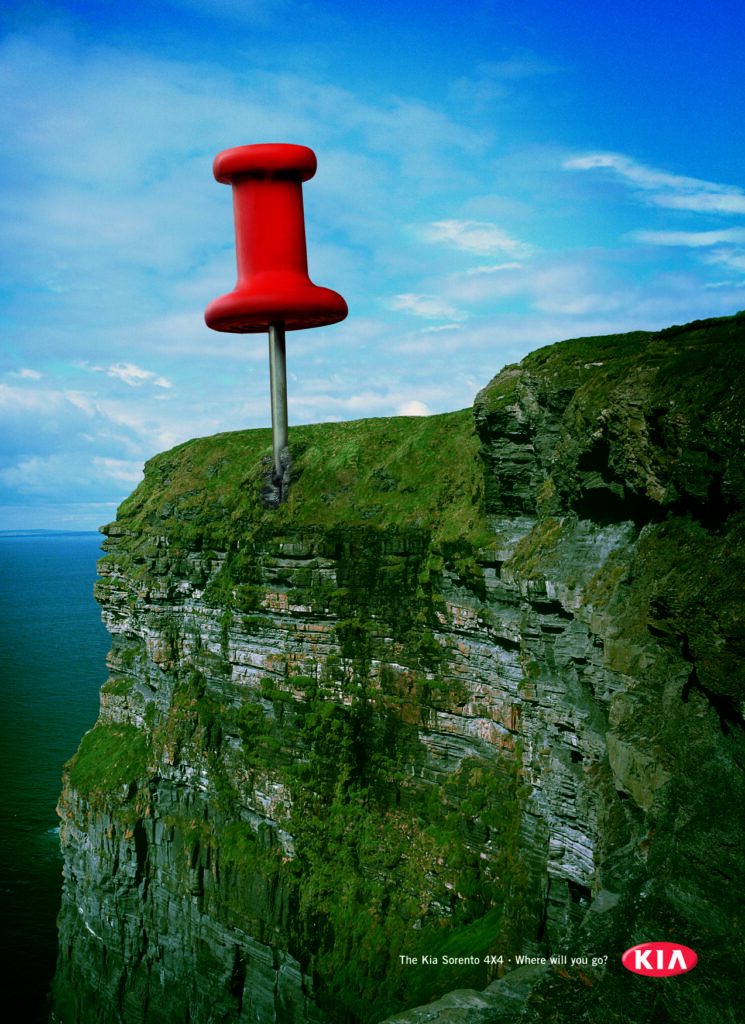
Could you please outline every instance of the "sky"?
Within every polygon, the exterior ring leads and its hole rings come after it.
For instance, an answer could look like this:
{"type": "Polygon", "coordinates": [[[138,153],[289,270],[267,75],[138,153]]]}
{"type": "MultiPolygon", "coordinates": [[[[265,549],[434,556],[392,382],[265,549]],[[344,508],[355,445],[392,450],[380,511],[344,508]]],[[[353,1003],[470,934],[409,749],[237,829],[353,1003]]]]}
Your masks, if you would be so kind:
{"type": "Polygon", "coordinates": [[[0,529],[93,529],[114,519],[117,506],[138,483],[145,460],[192,437],[271,424],[266,336],[213,333],[203,323],[205,305],[233,288],[236,278],[231,189],[212,178],[212,159],[223,148],[283,141],[312,147],[318,171],[303,187],[310,278],[344,295],[350,316],[341,324],[287,334],[289,425],[402,414],[432,414],[464,408],[501,368],[541,346],[567,338],[658,328],[745,309],[745,9],[740,0],[530,0],[386,0],[140,0],[134,2],[3,2],[0,26],[0,529]]]}

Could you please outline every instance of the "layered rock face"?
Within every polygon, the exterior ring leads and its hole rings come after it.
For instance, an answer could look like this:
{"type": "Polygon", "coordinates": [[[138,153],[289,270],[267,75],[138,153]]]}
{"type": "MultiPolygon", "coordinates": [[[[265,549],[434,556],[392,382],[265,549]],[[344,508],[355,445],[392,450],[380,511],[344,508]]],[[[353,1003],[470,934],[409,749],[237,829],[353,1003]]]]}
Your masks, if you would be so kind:
{"type": "Polygon", "coordinates": [[[745,319],[740,316],[661,332],[562,342],[505,369],[461,413],[297,428],[291,431],[293,482],[288,502],[270,512],[260,502],[270,431],[248,431],[189,442],[149,462],[143,481],[107,529],[97,594],[113,642],[99,720],[67,768],[60,805],[65,875],[52,1019],[59,1022],[374,1022],[402,1014],[446,1021],[732,1021],[739,996],[745,779],[743,628],[744,563],[745,319]],[[696,949],[699,965],[681,978],[639,979],[621,966],[621,953],[635,943],[670,939],[696,949]]]}

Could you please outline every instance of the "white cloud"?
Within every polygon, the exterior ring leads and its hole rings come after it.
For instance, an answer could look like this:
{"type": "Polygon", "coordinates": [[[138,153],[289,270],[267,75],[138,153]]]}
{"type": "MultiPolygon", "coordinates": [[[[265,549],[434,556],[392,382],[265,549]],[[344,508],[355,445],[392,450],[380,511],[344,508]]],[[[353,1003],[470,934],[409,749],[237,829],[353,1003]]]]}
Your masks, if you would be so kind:
{"type": "Polygon", "coordinates": [[[171,382],[163,377],[159,377],[152,371],[146,370],[132,363],[119,363],[109,367],[107,371],[108,375],[119,379],[130,386],[137,387],[148,381],[159,387],[168,388],[172,387],[171,382]]]}
{"type": "Polygon", "coordinates": [[[612,171],[633,187],[646,194],[651,203],[663,207],[694,212],[728,214],[735,213],[745,213],[745,193],[741,188],[669,173],[646,166],[628,157],[614,153],[595,153],[564,160],[563,167],[569,170],[589,170],[604,169],[612,171]]]}
{"type": "Polygon", "coordinates": [[[143,478],[143,467],[141,461],[115,459],[108,457],[97,457],[92,458],[93,465],[107,477],[112,480],[130,485],[135,485],[143,478]]]}
{"type": "Polygon", "coordinates": [[[63,395],[55,389],[43,387],[37,388],[26,386],[13,386],[0,382],[0,411],[12,416],[29,413],[35,416],[39,416],[42,422],[46,420],[50,414],[57,412],[63,402],[63,395]]]}
{"type": "Polygon", "coordinates": [[[740,243],[745,242],[745,228],[734,228],[730,229],[705,231],[685,231],[665,230],[635,231],[630,236],[638,241],[656,245],[692,247],[696,248],[707,247],[724,243],[740,243]]]}
{"type": "Polygon", "coordinates": [[[451,219],[434,222],[425,232],[426,239],[431,242],[445,242],[450,243],[460,250],[480,255],[503,254],[514,257],[528,256],[532,252],[532,247],[511,237],[497,225],[487,222],[451,219]]]}
{"type": "Polygon", "coordinates": [[[493,265],[484,265],[469,269],[464,273],[468,276],[490,274],[500,273],[504,271],[519,269],[523,267],[522,263],[514,261],[510,262],[493,265]]]}
{"type": "MultiPolygon", "coordinates": [[[[544,252],[526,264],[515,263],[479,268],[448,275],[441,282],[441,293],[444,299],[470,308],[472,320],[475,315],[475,307],[494,313],[505,311],[518,301],[525,309],[524,315],[540,311],[558,314],[561,318],[619,311],[626,305],[633,306],[633,296],[638,286],[622,277],[612,257],[600,251],[579,249],[569,253],[544,252]]],[[[568,330],[560,321],[556,328],[559,341],[559,333],[568,330]]]]}
{"type": "Polygon", "coordinates": [[[396,408],[396,414],[402,416],[426,416],[431,415],[432,411],[426,404],[418,400],[410,400],[399,404],[396,408]]]}
{"type": "Polygon", "coordinates": [[[451,324],[432,325],[422,328],[418,332],[418,334],[426,334],[437,333],[447,331],[460,330],[461,325],[457,323],[449,323],[451,324]]]}
{"type": "MultiPolygon", "coordinates": [[[[291,430],[293,423],[307,423],[339,418],[346,419],[402,414],[411,415],[427,415],[452,409],[452,390],[456,377],[460,388],[460,371],[453,371],[449,380],[443,380],[439,374],[430,375],[422,363],[422,372],[402,379],[393,372],[381,372],[381,366],[392,369],[390,360],[386,354],[385,362],[377,362],[375,370],[368,374],[362,386],[349,394],[348,380],[343,376],[308,378],[298,382],[297,389],[293,391],[291,430]],[[399,411],[408,406],[412,410],[404,414],[399,411]],[[412,392],[418,396],[416,400],[412,399],[412,392]]],[[[404,351],[405,338],[396,339],[394,349],[404,351]]]]}
{"type": "Polygon", "coordinates": [[[65,400],[90,417],[94,416],[97,412],[95,397],[89,393],[73,390],[67,390],[63,392],[65,400]]]}
{"type": "Polygon", "coordinates": [[[469,109],[481,110],[496,101],[503,100],[515,91],[516,85],[522,85],[526,80],[551,74],[559,70],[557,66],[549,63],[531,50],[520,50],[511,57],[502,61],[487,61],[478,63],[470,75],[457,77],[449,86],[450,97],[457,103],[464,105],[469,109]]]}
{"type": "MultiPolygon", "coordinates": [[[[741,249],[716,249],[706,254],[705,259],[708,263],[724,265],[740,273],[745,273],[745,250],[741,249]]],[[[726,284],[731,284],[734,282],[726,282],[726,284]]],[[[710,286],[719,286],[719,284],[710,286]]]]}
{"type": "Polygon", "coordinates": [[[73,493],[82,498],[101,493],[122,493],[124,483],[129,490],[141,477],[141,464],[130,464],[110,458],[87,458],[79,452],[60,452],[42,456],[34,455],[19,459],[0,470],[0,481],[20,494],[33,494],[53,497],[73,493]]]}
{"type": "MultiPolygon", "coordinates": [[[[637,231],[632,233],[630,237],[639,242],[658,246],[687,248],[697,251],[702,251],[701,262],[713,266],[722,265],[740,274],[745,273],[745,250],[738,246],[745,242],[745,228],[731,228],[727,229],[706,231],[637,231]]],[[[733,281],[711,282],[706,283],[706,289],[728,287],[737,289],[738,283],[733,281]]],[[[736,305],[742,304],[742,298],[734,300],[736,305]]]]}
{"type": "Polygon", "coordinates": [[[390,300],[389,305],[391,309],[405,312],[428,319],[446,318],[453,320],[463,320],[468,315],[445,302],[440,296],[406,293],[397,296],[390,300]]]}

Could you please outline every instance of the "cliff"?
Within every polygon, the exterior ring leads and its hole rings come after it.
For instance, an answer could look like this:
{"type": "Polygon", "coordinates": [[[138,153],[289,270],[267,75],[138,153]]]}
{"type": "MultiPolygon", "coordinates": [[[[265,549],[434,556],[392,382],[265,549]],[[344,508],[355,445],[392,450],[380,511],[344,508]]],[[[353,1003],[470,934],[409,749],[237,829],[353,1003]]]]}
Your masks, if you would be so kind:
{"type": "Polygon", "coordinates": [[[99,719],[66,769],[59,809],[65,866],[53,1022],[376,1022],[384,1019],[499,1022],[732,1021],[740,990],[745,778],[743,592],[745,588],[745,316],[657,332],[568,341],[539,350],[492,379],[469,410],[434,417],[380,419],[292,428],[293,481],[288,502],[270,512],[259,501],[272,444],[270,430],[241,431],[188,442],[148,462],[143,481],[107,528],[96,594],[113,641],[99,719]],[[699,965],[686,976],[652,980],[626,972],[620,954],[634,943],[670,938],[696,949],[699,965]]]}

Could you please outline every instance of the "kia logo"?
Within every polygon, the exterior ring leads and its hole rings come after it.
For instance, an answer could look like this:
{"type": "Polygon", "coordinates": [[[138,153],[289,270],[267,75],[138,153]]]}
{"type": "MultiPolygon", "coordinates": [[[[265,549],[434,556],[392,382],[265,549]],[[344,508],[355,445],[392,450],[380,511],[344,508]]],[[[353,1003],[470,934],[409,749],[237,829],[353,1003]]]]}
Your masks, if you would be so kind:
{"type": "Polygon", "coordinates": [[[650,977],[665,977],[682,974],[691,970],[697,964],[697,954],[690,948],[676,943],[666,942],[648,942],[631,947],[622,955],[622,963],[626,968],[634,973],[650,977]]]}

